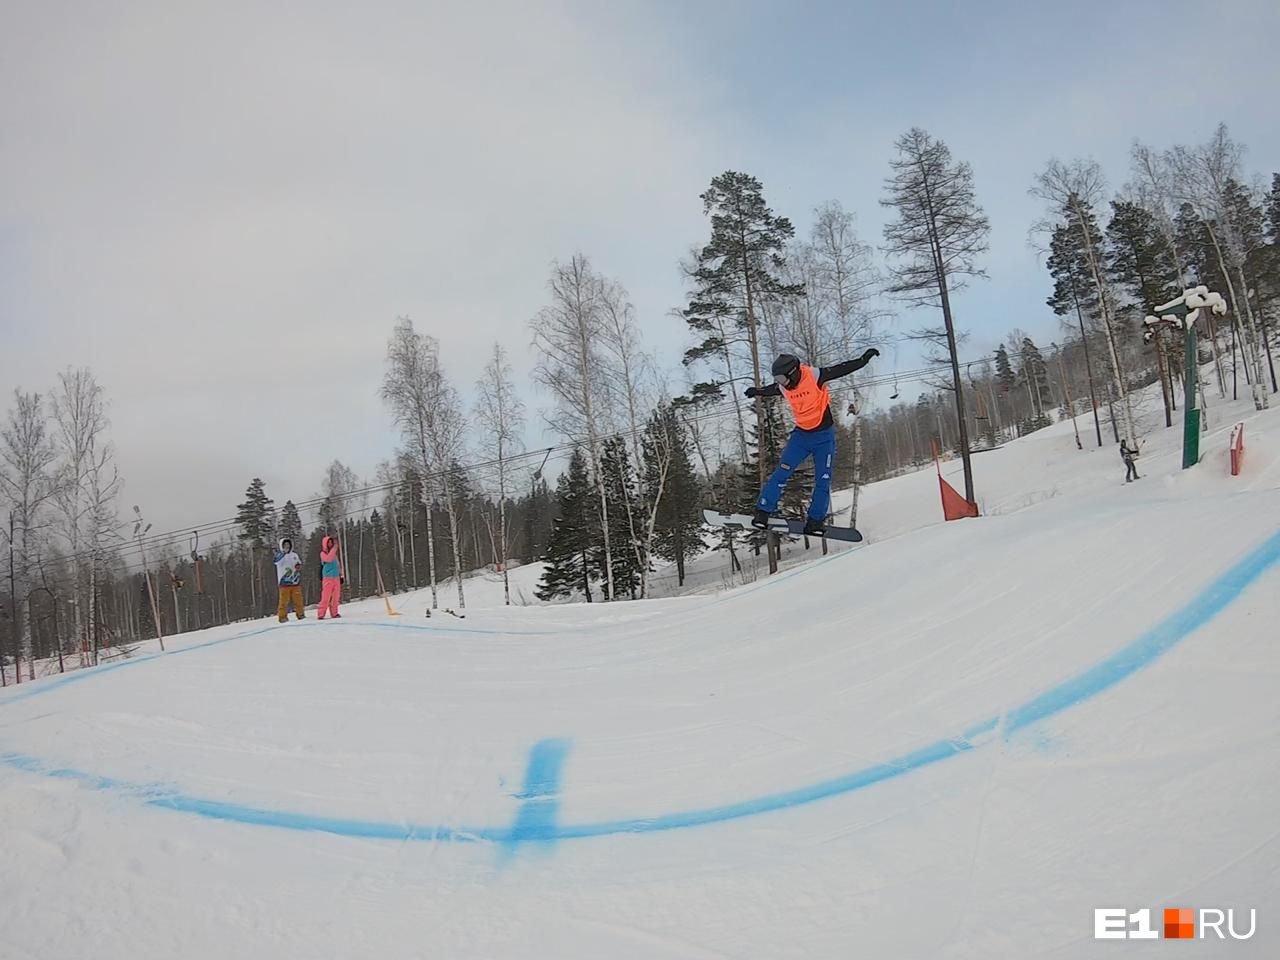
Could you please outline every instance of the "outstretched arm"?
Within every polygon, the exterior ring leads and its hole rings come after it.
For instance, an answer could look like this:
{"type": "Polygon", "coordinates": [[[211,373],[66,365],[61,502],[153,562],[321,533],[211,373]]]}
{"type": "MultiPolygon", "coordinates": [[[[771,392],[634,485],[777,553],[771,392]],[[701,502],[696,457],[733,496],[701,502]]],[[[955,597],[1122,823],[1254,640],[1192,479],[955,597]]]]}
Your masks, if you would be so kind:
{"type": "Polygon", "coordinates": [[[749,387],[744,391],[744,395],[749,398],[757,396],[769,397],[782,395],[778,383],[772,383],[762,387],[749,387]]]}
{"type": "Polygon", "coordinates": [[[879,355],[879,351],[873,347],[864,352],[861,357],[826,367],[820,369],[818,380],[820,386],[832,380],[841,378],[860,369],[869,363],[871,359],[879,355]]]}

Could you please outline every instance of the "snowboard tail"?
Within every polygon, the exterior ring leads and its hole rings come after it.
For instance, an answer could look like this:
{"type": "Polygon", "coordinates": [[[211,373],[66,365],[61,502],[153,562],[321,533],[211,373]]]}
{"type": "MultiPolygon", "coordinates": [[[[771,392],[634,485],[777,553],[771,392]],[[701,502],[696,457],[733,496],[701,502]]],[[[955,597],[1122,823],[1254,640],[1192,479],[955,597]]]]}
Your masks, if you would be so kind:
{"type": "MultiPolygon", "coordinates": [[[[752,517],[746,514],[725,514],[705,508],[703,512],[705,522],[724,527],[728,529],[750,531],[757,530],[751,523],[752,517]]],[[[806,520],[776,517],[770,519],[767,529],[778,534],[797,535],[803,534],[806,520]]],[[[850,542],[862,542],[862,535],[856,528],[827,525],[824,536],[828,539],[850,542]]]]}

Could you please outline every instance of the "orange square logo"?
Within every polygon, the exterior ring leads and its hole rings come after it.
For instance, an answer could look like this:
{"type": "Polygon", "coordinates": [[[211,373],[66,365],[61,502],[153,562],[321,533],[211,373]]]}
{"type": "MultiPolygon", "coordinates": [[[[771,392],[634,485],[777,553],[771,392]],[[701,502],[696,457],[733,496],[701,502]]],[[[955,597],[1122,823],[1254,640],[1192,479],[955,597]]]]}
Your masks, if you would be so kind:
{"type": "Polygon", "coordinates": [[[1190,909],[1164,909],[1164,938],[1194,938],[1194,911],[1190,909]]]}

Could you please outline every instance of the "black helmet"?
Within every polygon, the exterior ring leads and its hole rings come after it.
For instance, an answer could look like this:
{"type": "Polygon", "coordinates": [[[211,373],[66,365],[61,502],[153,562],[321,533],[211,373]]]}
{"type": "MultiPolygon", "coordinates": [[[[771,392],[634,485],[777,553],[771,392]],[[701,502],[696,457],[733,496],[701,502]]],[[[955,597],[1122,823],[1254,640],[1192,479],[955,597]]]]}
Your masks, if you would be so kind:
{"type": "Polygon", "coordinates": [[[794,389],[799,382],[801,364],[799,358],[794,355],[784,353],[778,356],[773,363],[771,369],[775,382],[789,389],[794,389]]]}

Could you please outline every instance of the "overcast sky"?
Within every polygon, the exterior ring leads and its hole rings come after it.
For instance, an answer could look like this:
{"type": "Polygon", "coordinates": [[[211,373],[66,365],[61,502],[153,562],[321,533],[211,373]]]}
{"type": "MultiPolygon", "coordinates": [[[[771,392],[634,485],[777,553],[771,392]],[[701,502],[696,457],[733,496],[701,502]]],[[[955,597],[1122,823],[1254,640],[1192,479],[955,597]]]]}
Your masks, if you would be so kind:
{"type": "MultiPolygon", "coordinates": [[[[1026,189],[1049,156],[1094,155],[1120,187],[1134,138],[1159,146],[1205,139],[1220,119],[1248,146],[1251,173],[1280,170],[1280,125],[1276,123],[1278,2],[948,3],[390,3],[107,3],[6,0],[0,17],[0,390],[45,390],[65,365],[91,365],[108,392],[128,506],[138,502],[161,530],[229,517],[251,477],[261,475],[277,503],[315,495],[326,463],[337,457],[365,476],[396,442],[377,394],[387,334],[402,313],[439,339],[447,368],[467,398],[495,337],[508,346],[523,381],[532,363],[527,322],[543,303],[549,262],[581,251],[629,289],[648,340],[674,369],[687,338],[669,311],[683,300],[677,259],[708,235],[698,195],[725,168],[760,177],[771,205],[807,232],[814,205],[837,198],[856,214],[863,239],[878,245],[884,215],[878,204],[895,137],[920,124],[973,165],[978,195],[992,222],[989,275],[957,300],[958,321],[980,353],[1014,325],[1048,341],[1060,335],[1044,303],[1048,280],[1026,240],[1039,208],[1026,189]]],[[[531,412],[548,403],[525,384],[531,412]]]]}

